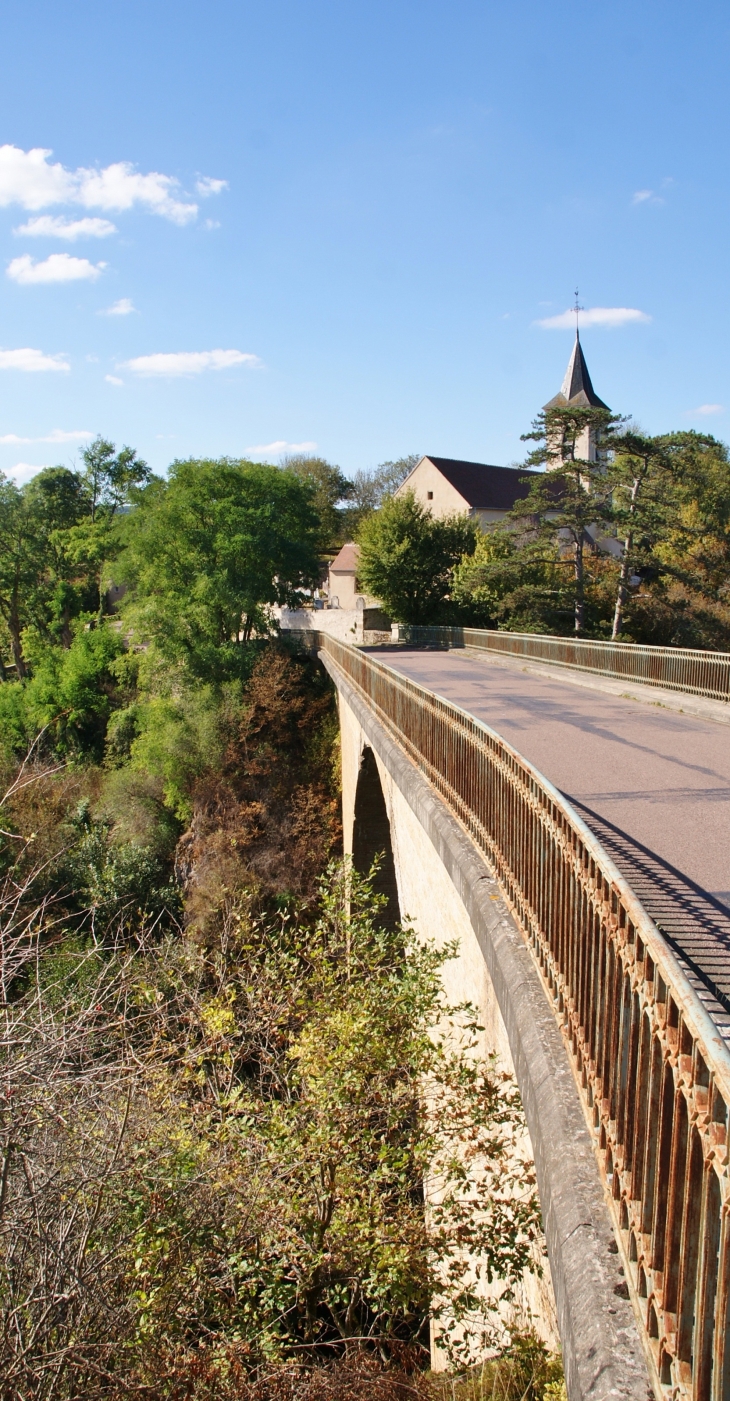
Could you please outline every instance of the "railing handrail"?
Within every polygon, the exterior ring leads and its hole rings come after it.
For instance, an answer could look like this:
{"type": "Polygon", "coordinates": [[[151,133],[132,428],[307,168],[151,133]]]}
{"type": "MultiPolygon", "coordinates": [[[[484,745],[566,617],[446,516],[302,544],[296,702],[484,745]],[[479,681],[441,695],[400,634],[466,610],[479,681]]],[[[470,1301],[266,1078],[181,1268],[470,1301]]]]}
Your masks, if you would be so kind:
{"type": "Polygon", "coordinates": [[[657,1393],[705,1401],[721,1397],[720,1378],[730,1377],[730,1182],[728,1158],[730,1113],[730,1052],[670,948],[595,835],[556,788],[487,724],[363,651],[320,633],[306,635],[306,644],[324,652],[363,695],[386,728],[436,788],[492,866],[514,916],[535,959],[554,1011],[567,1036],[579,1089],[597,1149],[599,1167],[610,1194],[627,1283],[643,1326],[657,1393]]]}
{"type": "Polygon", "coordinates": [[[536,633],[521,633],[464,627],[407,625],[402,628],[403,637],[420,645],[461,646],[508,655],[512,655],[653,686],[730,702],[730,653],[681,647],[658,646],[536,633]]]}

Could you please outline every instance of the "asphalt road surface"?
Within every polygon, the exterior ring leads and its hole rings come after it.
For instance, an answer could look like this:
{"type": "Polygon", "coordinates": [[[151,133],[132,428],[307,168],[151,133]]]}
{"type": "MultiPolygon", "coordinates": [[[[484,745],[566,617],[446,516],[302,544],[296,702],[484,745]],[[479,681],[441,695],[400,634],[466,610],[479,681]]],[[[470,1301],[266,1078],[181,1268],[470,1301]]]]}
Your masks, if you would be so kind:
{"type": "Polygon", "coordinates": [[[486,722],[566,795],[611,855],[646,908],[690,966],[730,1012],[730,725],[701,719],[571,683],[521,671],[519,664],[500,665],[461,651],[437,652],[404,650],[380,656],[387,664],[486,722]]]}

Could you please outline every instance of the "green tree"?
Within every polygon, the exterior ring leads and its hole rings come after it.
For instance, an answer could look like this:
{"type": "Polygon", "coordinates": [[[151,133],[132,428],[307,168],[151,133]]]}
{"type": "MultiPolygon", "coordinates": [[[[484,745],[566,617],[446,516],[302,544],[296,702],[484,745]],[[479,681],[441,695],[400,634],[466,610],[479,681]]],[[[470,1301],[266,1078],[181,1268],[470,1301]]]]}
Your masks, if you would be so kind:
{"type": "Polygon", "coordinates": [[[674,486],[674,494],[678,509],[670,516],[659,554],[666,571],[711,599],[726,591],[730,577],[730,454],[727,446],[711,435],[685,431],[658,436],[655,442],[668,461],[674,486]]]}
{"type": "Polygon", "coordinates": [[[359,470],[353,476],[350,498],[351,504],[346,508],[350,529],[353,534],[370,514],[381,507],[384,501],[394,494],[416,464],[420,460],[421,454],[411,454],[395,460],[388,460],[371,470],[359,470]]]}
{"type": "Polygon", "coordinates": [[[343,541],[343,530],[346,517],[339,503],[348,500],[352,492],[352,483],[345,477],[340,468],[319,457],[300,454],[284,456],[281,463],[283,469],[295,475],[312,486],[312,502],[320,521],[320,549],[325,552],[338,548],[343,541]]]}
{"type": "Polygon", "coordinates": [[[450,592],[454,570],[462,557],[473,553],[478,536],[478,526],[468,517],[457,515],[437,519],[418,502],[411,491],[402,496],[385,500],[381,508],[363,523],[359,536],[360,547],[359,576],[368,591],[380,599],[386,610],[395,620],[416,625],[438,621],[450,592]]]}
{"type": "Polygon", "coordinates": [[[562,631],[566,617],[571,615],[572,601],[556,544],[551,540],[527,541],[515,527],[500,525],[479,535],[474,553],[464,557],[455,570],[451,595],[464,621],[474,626],[525,632],[562,631]]]}
{"type": "Polygon", "coordinates": [[[23,504],[31,519],[35,553],[35,573],[27,599],[28,614],[34,627],[51,640],[60,639],[64,647],[70,647],[73,639],[72,622],[80,613],[94,608],[96,595],[93,581],[75,559],[70,532],[89,514],[89,502],[80,474],[62,466],[43,469],[22,490],[23,504]]]}
{"type": "Polygon", "coordinates": [[[607,459],[616,427],[622,420],[607,409],[568,405],[545,409],[535,420],[529,433],[523,435],[523,440],[537,443],[525,461],[525,468],[545,467],[544,473],[530,479],[530,494],[512,511],[512,518],[518,522],[533,521],[532,535],[535,541],[560,540],[561,549],[572,556],[574,632],[584,631],[586,594],[585,559],[586,549],[596,549],[595,538],[601,527],[606,528],[611,516],[610,487],[607,475],[607,459]]]}
{"type": "Polygon", "coordinates": [[[672,519],[678,508],[675,474],[671,457],[658,439],[645,436],[635,430],[627,430],[613,439],[613,458],[608,475],[611,494],[612,521],[623,547],[619,567],[612,632],[612,641],[618,637],[623,627],[625,611],[630,597],[630,579],[650,563],[655,546],[667,536],[672,519]]]}
{"type": "Polygon", "coordinates": [[[22,494],[14,483],[0,474],[0,609],[8,634],[17,675],[21,679],[28,673],[22,645],[22,631],[29,621],[28,598],[37,578],[37,556],[34,523],[31,513],[26,509],[22,494]]]}
{"type": "Polygon", "coordinates": [[[155,641],[162,656],[185,663],[193,675],[211,680],[239,674],[246,666],[245,649],[252,636],[271,632],[270,605],[296,605],[302,601],[302,590],[315,584],[318,574],[319,519],[313,505],[313,486],[291,472],[242,460],[181,460],[172,464],[167,483],[151,482],[125,521],[123,575],[133,587],[126,605],[140,635],[155,641]]]}
{"type": "Polygon", "coordinates": [[[103,610],[104,580],[106,568],[117,557],[120,547],[120,536],[117,526],[119,516],[135,498],[135,493],[148,484],[152,474],[146,463],[137,457],[137,451],[125,445],[118,453],[115,445],[99,436],[83,452],[83,468],[80,475],[86,507],[85,518],[67,531],[67,550],[75,565],[92,579],[96,611],[100,617],[103,610]]]}

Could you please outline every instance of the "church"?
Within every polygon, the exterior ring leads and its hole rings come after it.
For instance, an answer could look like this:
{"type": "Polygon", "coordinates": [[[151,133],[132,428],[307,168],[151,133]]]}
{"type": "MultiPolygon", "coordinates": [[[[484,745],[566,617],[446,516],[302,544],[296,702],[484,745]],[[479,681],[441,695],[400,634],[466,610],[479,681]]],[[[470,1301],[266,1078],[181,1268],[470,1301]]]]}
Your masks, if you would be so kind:
{"type": "MultiPolygon", "coordinates": [[[[417,463],[395,492],[396,497],[411,491],[420,503],[437,517],[465,514],[477,520],[483,530],[505,518],[529,492],[529,478],[539,474],[524,469],[425,455],[417,463]]],[[[563,406],[609,408],[594,391],[577,329],[576,339],[560,391],[544,406],[545,410],[563,406]]],[[[349,610],[362,605],[363,598],[357,578],[359,546],[349,541],[329,567],[327,591],[331,605],[349,610]]],[[[596,445],[591,431],[587,430],[585,438],[577,443],[577,455],[589,461],[597,460],[596,445]]],[[[617,549],[616,541],[600,541],[612,554],[617,549]]]]}
{"type": "MultiPolygon", "coordinates": [[[[395,492],[396,497],[412,491],[419,502],[436,516],[441,517],[457,513],[476,518],[483,529],[504,518],[529,491],[529,477],[537,474],[520,469],[432,456],[423,456],[395,492]]],[[[560,391],[544,406],[545,410],[566,406],[609,408],[594,391],[579,336],[576,331],[576,339],[560,391]]],[[[593,435],[587,432],[584,441],[579,440],[577,455],[589,461],[596,460],[596,448],[593,435]]]]}

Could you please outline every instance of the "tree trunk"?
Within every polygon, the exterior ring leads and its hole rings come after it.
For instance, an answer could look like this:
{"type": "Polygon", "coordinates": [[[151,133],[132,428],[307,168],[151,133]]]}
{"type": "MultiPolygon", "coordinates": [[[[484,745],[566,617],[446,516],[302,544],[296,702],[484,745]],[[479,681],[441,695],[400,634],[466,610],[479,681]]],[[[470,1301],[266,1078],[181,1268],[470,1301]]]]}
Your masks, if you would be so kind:
{"type": "Polygon", "coordinates": [[[576,634],[581,634],[584,625],[584,545],[582,538],[576,538],[574,562],[575,592],[574,615],[575,620],[574,629],[576,634]]]}
{"type": "Polygon", "coordinates": [[[636,506],[641,479],[637,475],[633,482],[630,500],[629,515],[631,523],[624,544],[624,549],[619,578],[611,641],[615,641],[622,627],[624,609],[628,595],[628,581],[630,573],[634,534],[633,529],[633,519],[636,513],[636,506]]]}
{"type": "Polygon", "coordinates": [[[16,667],[16,672],[18,679],[24,679],[27,675],[27,669],[23,655],[21,641],[21,626],[19,612],[17,585],[13,591],[7,622],[8,630],[10,635],[13,657],[16,667]]]}
{"type": "Polygon", "coordinates": [[[628,597],[628,583],[630,567],[630,560],[633,543],[633,536],[630,532],[624,543],[624,551],[621,563],[611,639],[612,641],[616,640],[622,628],[624,608],[628,597]]]}

